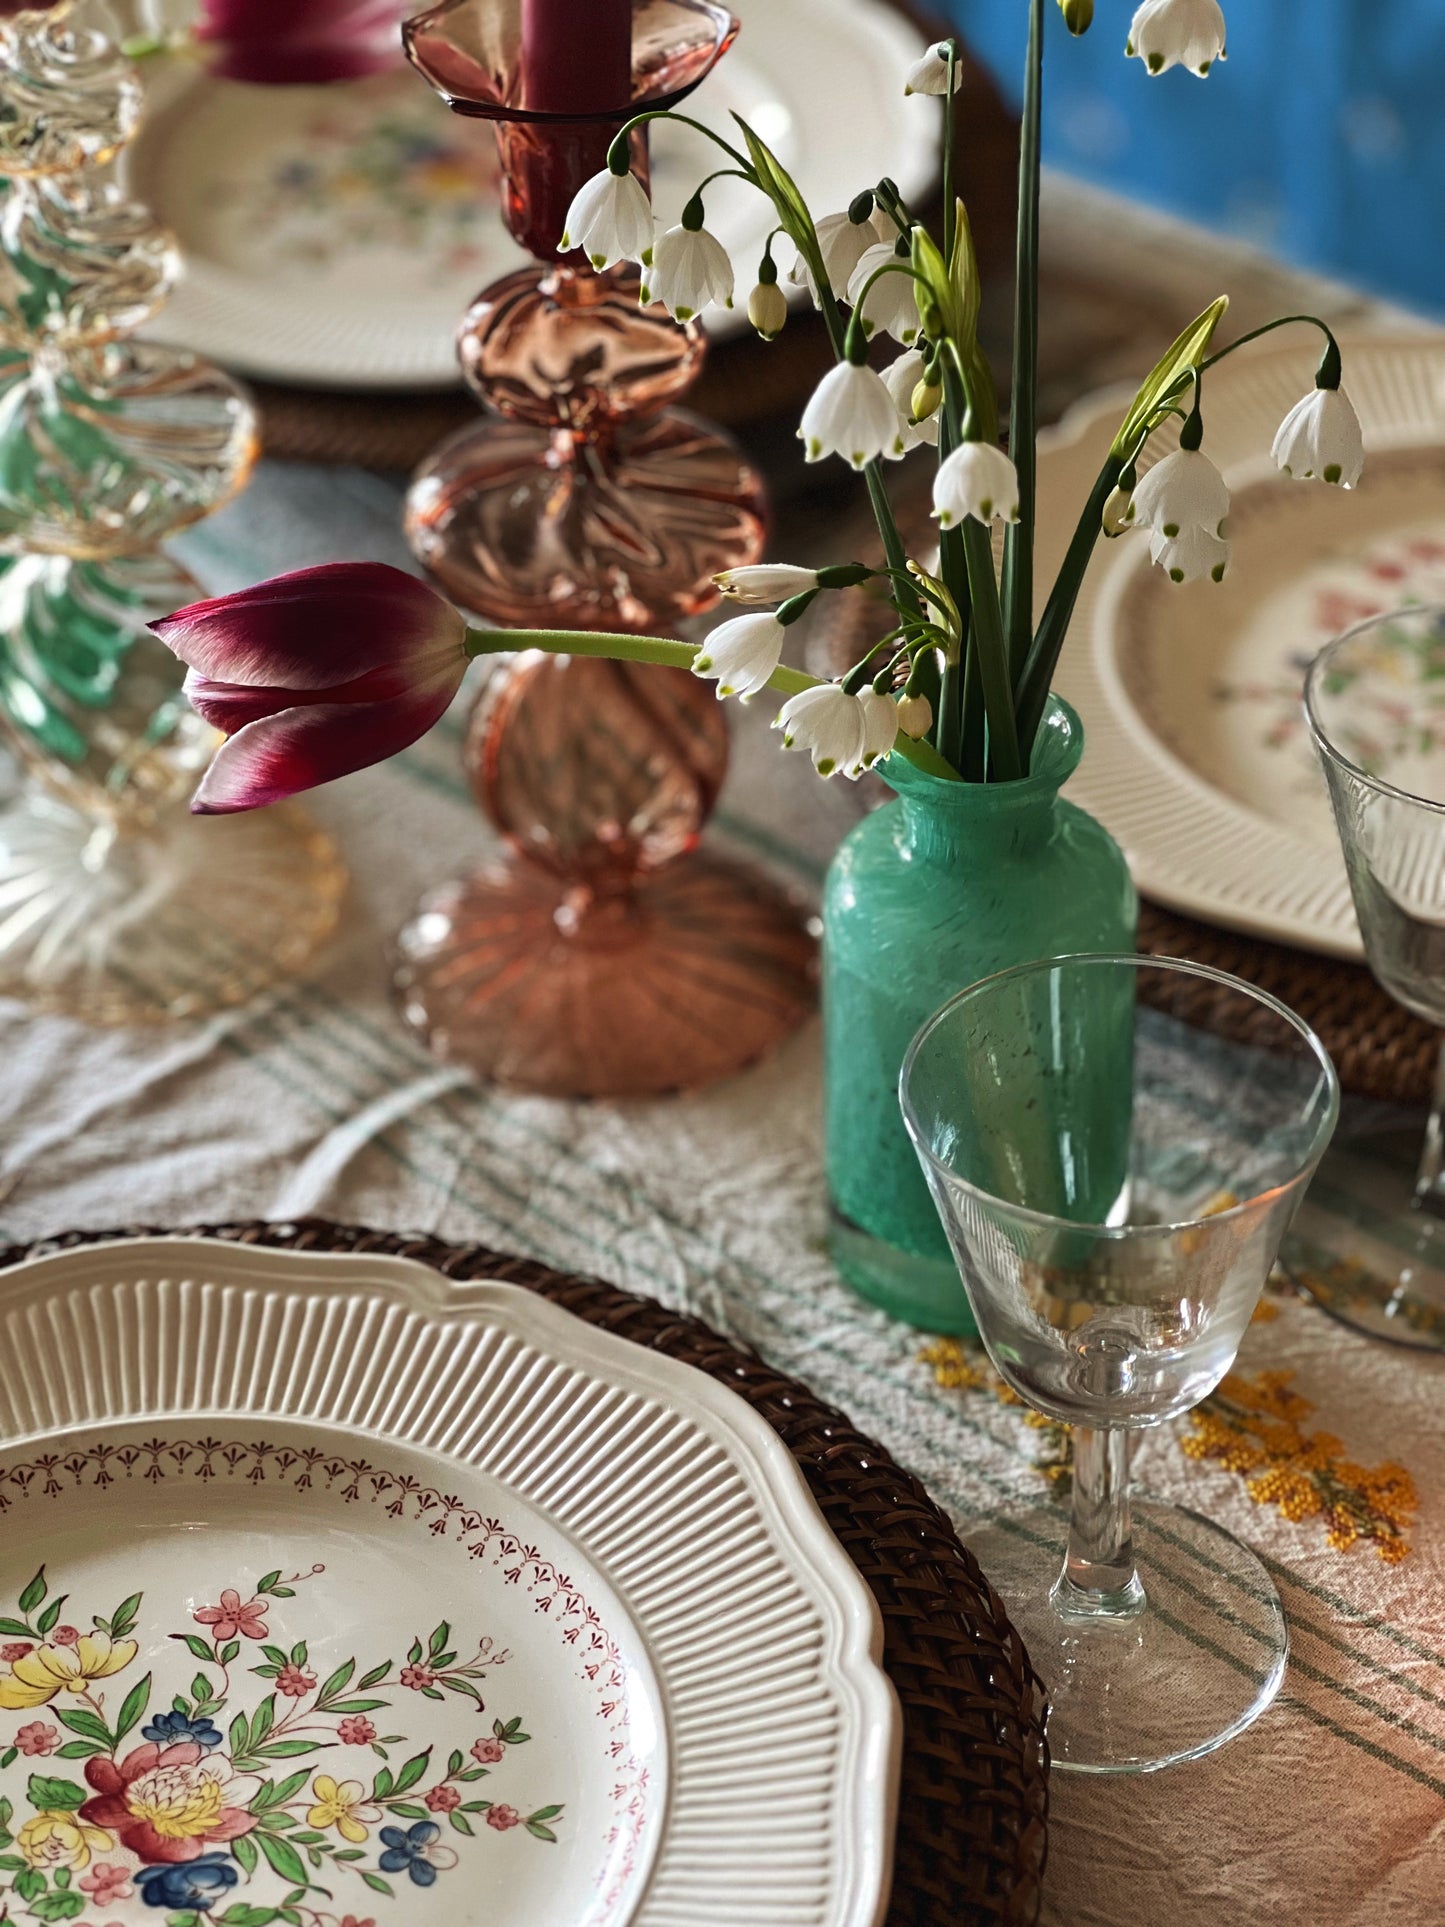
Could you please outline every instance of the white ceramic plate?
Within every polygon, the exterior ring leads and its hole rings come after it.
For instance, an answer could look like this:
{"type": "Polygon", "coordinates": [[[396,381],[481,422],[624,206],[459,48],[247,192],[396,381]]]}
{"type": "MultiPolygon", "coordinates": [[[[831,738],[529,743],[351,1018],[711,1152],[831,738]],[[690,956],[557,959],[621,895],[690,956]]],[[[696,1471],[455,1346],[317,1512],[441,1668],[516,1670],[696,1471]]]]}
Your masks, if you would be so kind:
{"type": "MultiPolygon", "coordinates": [[[[153,338],[194,349],[240,371],[281,381],[375,389],[453,385],[458,379],[453,337],[462,313],[481,287],[527,259],[505,233],[497,207],[495,151],[490,127],[451,115],[411,69],[333,87],[253,87],[211,80],[175,62],[152,79],[151,114],[127,160],[130,184],[179,235],[187,262],[187,279],[147,331],[153,338]]],[[[734,135],[730,112],[739,111],[776,150],[820,216],[888,173],[909,197],[925,192],[933,177],[940,123],[936,103],[902,96],[902,75],[919,50],[919,33],[879,0],[739,0],[745,30],[688,111],[734,135]]],[[[740,183],[723,180],[708,192],[709,222],[734,257],[743,300],[771,224],[767,203],[740,183]]],[[[701,137],[669,126],[655,136],[655,191],[660,212],[673,219],[717,155],[701,137]]],[[[741,304],[707,316],[717,334],[745,325],[741,304]]]]}
{"type": "Polygon", "coordinates": [[[876,1927],[886,1906],[899,1731],[873,1599],[825,1525],[783,1445],[742,1401],[694,1370],[607,1335],[515,1287],[457,1285],[405,1260],[253,1250],[193,1239],[115,1243],[35,1261],[0,1278],[0,1913],[121,1923],[202,1918],[311,1927],[372,1918],[383,1927],[876,1927]]]}
{"type": "MultiPolygon", "coordinates": [[[[1329,954],[1357,958],[1361,951],[1339,844],[1300,710],[1305,665],[1323,644],[1353,622],[1408,600],[1445,600],[1445,337],[1387,336],[1346,342],[1346,384],[1364,423],[1370,456],[1363,483],[1351,493],[1280,477],[1268,458],[1278,421],[1311,384],[1317,348],[1245,349],[1215,370],[1206,388],[1206,449],[1224,470],[1233,490],[1231,571],[1223,584],[1173,585],[1150,564],[1142,535],[1100,546],[1085,586],[1056,684],[1086,722],[1086,756],[1069,794],[1103,820],[1125,848],[1141,891],[1165,904],[1219,925],[1329,954]]],[[[1051,577],[1129,397],[1117,392],[1081,402],[1048,440],[1040,465],[1040,580],[1051,577]]]]}

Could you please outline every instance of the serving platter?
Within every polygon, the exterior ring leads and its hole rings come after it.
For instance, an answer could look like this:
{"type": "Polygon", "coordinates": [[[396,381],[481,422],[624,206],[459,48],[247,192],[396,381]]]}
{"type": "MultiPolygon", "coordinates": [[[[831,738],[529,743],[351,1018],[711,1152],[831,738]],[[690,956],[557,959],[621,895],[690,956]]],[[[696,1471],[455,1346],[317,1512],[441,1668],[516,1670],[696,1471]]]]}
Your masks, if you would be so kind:
{"type": "MultiPolygon", "coordinates": [[[[1103,820],[1125,849],[1140,890],[1158,902],[1219,925],[1331,955],[1357,959],[1362,953],[1339,844],[1300,708],[1305,666],[1323,644],[1350,624],[1408,601],[1445,601],[1445,337],[1386,335],[1345,340],[1346,385],[1364,424],[1369,460],[1360,488],[1349,493],[1282,477],[1268,459],[1278,421],[1312,383],[1316,348],[1254,346],[1218,366],[1207,385],[1205,446],[1231,484],[1233,560],[1225,582],[1176,586],[1151,566],[1142,534],[1100,545],[1085,584],[1055,685],[1085,721],[1086,751],[1069,795],[1103,820]]],[[[1129,398],[1123,390],[1081,402],[1046,440],[1040,459],[1040,582],[1049,582],[1129,398]]]]}
{"type": "MultiPolygon", "coordinates": [[[[497,206],[497,165],[491,128],[450,114],[410,68],[333,86],[258,87],[208,78],[193,62],[173,60],[148,67],[148,118],[126,161],[129,183],[177,233],[186,259],[186,279],[148,331],[152,338],[196,350],[244,373],[297,384],[375,389],[447,387],[459,380],[453,339],[460,316],[482,286],[527,260],[502,226],[497,206]]],[[[735,134],[731,113],[740,112],[775,149],[818,214],[842,208],[861,187],[890,173],[910,198],[933,180],[940,123],[936,102],[903,98],[902,76],[920,49],[920,32],[882,0],[738,0],[744,32],[688,111],[705,123],[735,134]],[[867,102],[866,114],[842,111],[839,104],[867,102]]],[[[721,180],[708,193],[709,224],[734,256],[743,297],[733,309],[713,309],[704,319],[718,336],[743,328],[746,291],[771,225],[769,205],[739,182],[721,180]]],[[[674,221],[716,152],[699,136],[671,126],[654,130],[654,190],[659,213],[674,221]]]]}
{"type": "Polygon", "coordinates": [[[0,1898],[46,1919],[155,1920],[158,1914],[332,1927],[348,1918],[445,1927],[675,1927],[705,1919],[768,1927],[876,1927],[886,1901],[899,1727],[872,1597],[824,1524],[777,1436],[736,1397],[688,1367],[625,1343],[510,1285],[457,1285],[406,1259],[294,1253],[172,1238],[98,1245],[16,1267],[0,1289],[0,1803],[0,1898]]]}

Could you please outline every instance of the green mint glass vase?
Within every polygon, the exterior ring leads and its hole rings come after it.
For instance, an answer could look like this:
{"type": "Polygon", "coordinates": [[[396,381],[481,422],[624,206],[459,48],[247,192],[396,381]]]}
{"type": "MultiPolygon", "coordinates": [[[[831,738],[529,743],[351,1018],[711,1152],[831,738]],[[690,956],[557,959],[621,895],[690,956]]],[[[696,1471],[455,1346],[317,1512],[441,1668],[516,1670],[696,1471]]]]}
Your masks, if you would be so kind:
{"type": "Polygon", "coordinates": [[[1005,967],[1060,955],[1134,950],[1138,902],[1123,854],[1104,827],[1060,794],[1083,754],[1083,726],[1066,702],[1051,698],[1026,780],[1002,784],[970,784],[932,777],[895,755],[882,772],[898,798],[865,818],[844,838],[827,876],[824,907],[825,1135],[832,1257],[847,1281],[862,1296],[909,1323],[939,1333],[972,1334],[975,1328],[956,1266],[901,1117],[897,1085],[905,1053],[920,1026],[955,993],[1005,967]]]}

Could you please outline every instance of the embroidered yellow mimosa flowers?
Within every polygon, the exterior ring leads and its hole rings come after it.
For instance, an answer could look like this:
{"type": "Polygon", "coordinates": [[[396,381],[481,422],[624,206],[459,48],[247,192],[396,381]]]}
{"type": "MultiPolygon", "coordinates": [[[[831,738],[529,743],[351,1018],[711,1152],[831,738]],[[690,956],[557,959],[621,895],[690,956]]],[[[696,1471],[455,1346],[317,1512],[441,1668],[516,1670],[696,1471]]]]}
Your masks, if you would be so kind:
{"type": "Polygon", "coordinates": [[[72,1646],[43,1645],[13,1660],[8,1673],[0,1676],[0,1710],[30,1710],[49,1703],[61,1692],[83,1694],[91,1683],[122,1671],[135,1657],[139,1648],[134,1640],[113,1641],[107,1633],[82,1634],[72,1646]]]}
{"type": "Polygon", "coordinates": [[[307,1813],[307,1825],[320,1829],[334,1828],[348,1841],[354,1844],[364,1843],[368,1838],[368,1830],[358,1816],[358,1810],[364,1806],[364,1787],[357,1781],[337,1782],[327,1774],[317,1774],[312,1785],[317,1803],[307,1813]]]}

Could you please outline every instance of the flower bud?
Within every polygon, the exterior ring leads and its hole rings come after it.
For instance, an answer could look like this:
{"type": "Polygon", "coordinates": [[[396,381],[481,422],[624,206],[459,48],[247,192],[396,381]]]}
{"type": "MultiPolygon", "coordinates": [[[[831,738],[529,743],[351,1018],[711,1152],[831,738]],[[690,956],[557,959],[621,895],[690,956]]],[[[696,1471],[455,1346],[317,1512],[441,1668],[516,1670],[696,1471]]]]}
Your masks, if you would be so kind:
{"type": "Polygon", "coordinates": [[[1088,31],[1093,22],[1094,10],[1094,0],[1058,0],[1066,24],[1071,34],[1081,36],[1088,31]]]}
{"type": "Polygon", "coordinates": [[[915,424],[928,420],[936,413],[942,403],[943,393],[942,386],[925,378],[919,380],[912,392],[910,404],[912,419],[915,424]]]}
{"type": "Polygon", "coordinates": [[[770,341],[780,333],[787,320],[787,301],[776,282],[770,283],[758,282],[749,297],[747,311],[749,322],[763,339],[770,341]]]}
{"type": "Polygon", "coordinates": [[[1120,484],[1113,491],[1104,506],[1101,517],[1102,530],[1105,536],[1111,538],[1119,537],[1134,525],[1136,510],[1133,487],[1120,484]]]}
{"type": "Polygon", "coordinates": [[[898,725],[903,734],[914,740],[920,740],[927,735],[933,720],[932,706],[926,696],[919,694],[906,694],[898,701],[898,725]]]}

